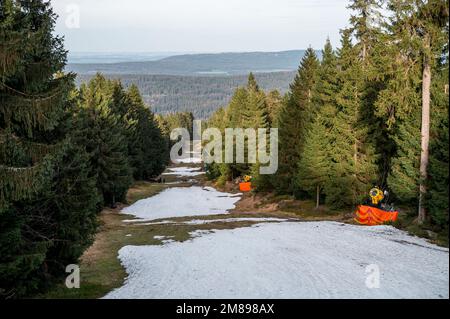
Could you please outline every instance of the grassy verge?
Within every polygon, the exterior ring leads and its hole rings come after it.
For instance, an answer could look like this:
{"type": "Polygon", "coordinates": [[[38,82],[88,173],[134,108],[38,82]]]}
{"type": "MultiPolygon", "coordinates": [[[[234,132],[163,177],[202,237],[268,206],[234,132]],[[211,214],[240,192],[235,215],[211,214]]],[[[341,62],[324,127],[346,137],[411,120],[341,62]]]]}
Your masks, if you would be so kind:
{"type": "Polygon", "coordinates": [[[416,211],[407,208],[403,208],[399,210],[399,220],[391,224],[397,228],[403,230],[407,232],[411,235],[427,239],[430,242],[443,247],[449,247],[449,232],[448,227],[444,229],[431,224],[427,222],[421,225],[418,224],[416,219],[417,217],[416,211]]]}

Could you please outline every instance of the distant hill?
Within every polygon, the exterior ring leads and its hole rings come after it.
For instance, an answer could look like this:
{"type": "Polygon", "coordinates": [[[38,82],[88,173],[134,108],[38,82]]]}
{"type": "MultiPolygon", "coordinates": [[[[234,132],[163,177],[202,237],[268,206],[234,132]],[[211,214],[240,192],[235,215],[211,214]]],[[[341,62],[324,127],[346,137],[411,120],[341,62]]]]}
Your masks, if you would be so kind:
{"type": "Polygon", "coordinates": [[[109,53],[97,52],[74,52],[70,51],[68,54],[68,64],[102,64],[117,63],[130,62],[153,61],[160,60],[172,56],[178,55],[181,53],[173,52],[155,52],[143,53],[139,52],[133,53],[113,52],[109,53]]]}
{"type": "MultiPolygon", "coordinates": [[[[149,104],[154,112],[163,114],[180,111],[191,111],[197,119],[207,119],[217,108],[228,104],[235,89],[239,86],[245,85],[247,81],[247,75],[215,76],[196,76],[162,75],[124,74],[104,74],[109,78],[120,79],[126,87],[134,83],[138,86],[143,96],[146,103],[149,104]]],[[[261,88],[267,91],[276,89],[283,93],[287,91],[295,75],[295,71],[289,72],[257,73],[256,78],[261,88]]],[[[79,74],[77,79],[78,84],[88,81],[93,75],[79,74]]]]}
{"type": "Polygon", "coordinates": [[[271,52],[220,53],[216,54],[190,54],[171,56],[157,60],[142,62],[130,61],[132,62],[108,63],[69,63],[66,68],[67,71],[71,71],[81,74],[93,74],[97,72],[101,72],[107,74],[143,74],[152,75],[157,74],[172,75],[242,75],[250,72],[261,73],[289,71],[296,70],[300,61],[304,54],[305,50],[291,50],[293,51],[271,52]]]}

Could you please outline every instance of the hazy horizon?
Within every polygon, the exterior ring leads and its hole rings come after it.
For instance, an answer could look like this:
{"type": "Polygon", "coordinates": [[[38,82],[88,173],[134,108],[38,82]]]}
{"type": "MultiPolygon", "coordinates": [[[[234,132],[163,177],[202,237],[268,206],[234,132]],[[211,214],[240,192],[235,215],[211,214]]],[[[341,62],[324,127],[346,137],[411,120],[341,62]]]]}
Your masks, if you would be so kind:
{"type": "Polygon", "coordinates": [[[263,53],[272,54],[283,54],[286,52],[297,52],[304,51],[307,49],[297,49],[299,50],[276,51],[245,51],[237,52],[239,51],[227,52],[191,52],[187,51],[183,52],[182,51],[176,52],[105,52],[91,52],[69,51],[68,56],[68,64],[110,64],[132,62],[150,62],[157,61],[172,57],[181,56],[196,56],[203,55],[207,56],[225,54],[258,54],[263,53]]]}
{"type": "Polygon", "coordinates": [[[339,30],[347,26],[350,13],[347,0],[251,0],[243,2],[238,0],[221,1],[201,0],[126,0],[52,0],[55,13],[59,15],[55,30],[57,34],[65,36],[65,48],[74,53],[96,53],[100,54],[113,53],[181,53],[186,54],[240,52],[272,52],[296,50],[304,50],[310,46],[317,50],[322,48],[328,36],[335,47],[339,42],[339,30]]]}

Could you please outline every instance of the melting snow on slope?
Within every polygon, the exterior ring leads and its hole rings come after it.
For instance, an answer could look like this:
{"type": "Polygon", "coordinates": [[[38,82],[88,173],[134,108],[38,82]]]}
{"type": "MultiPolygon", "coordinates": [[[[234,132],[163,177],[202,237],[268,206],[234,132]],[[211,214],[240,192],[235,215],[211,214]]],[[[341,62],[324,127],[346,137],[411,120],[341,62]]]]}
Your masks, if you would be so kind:
{"type": "Polygon", "coordinates": [[[129,274],[124,286],[109,293],[105,298],[316,298],[449,298],[449,250],[441,248],[389,226],[365,227],[329,222],[290,222],[263,224],[251,227],[197,234],[199,237],[183,243],[175,242],[160,246],[126,246],[119,251],[119,257],[129,274]],[[378,265],[380,272],[379,288],[369,288],[366,284],[369,275],[366,271],[368,265],[378,265]]]}
{"type": "Polygon", "coordinates": [[[198,176],[206,173],[204,172],[200,172],[201,168],[193,168],[183,167],[180,167],[176,168],[171,168],[167,169],[171,172],[164,173],[161,175],[165,176],[172,175],[183,177],[189,177],[198,176]]]}
{"type": "Polygon", "coordinates": [[[278,222],[287,221],[287,219],[273,218],[230,218],[226,219],[215,219],[207,220],[197,219],[184,222],[180,222],[181,224],[190,225],[198,225],[224,222],[222,223],[235,222],[278,222]]]}
{"type": "Polygon", "coordinates": [[[181,164],[197,164],[202,163],[202,156],[200,152],[188,152],[188,155],[185,157],[180,159],[174,160],[172,161],[177,164],[183,163],[181,164]]]}
{"type": "Polygon", "coordinates": [[[197,187],[193,186],[188,188],[169,188],[158,194],[149,198],[138,201],[132,205],[123,209],[121,213],[133,215],[141,219],[150,221],[158,219],[176,217],[193,216],[214,215],[225,214],[229,210],[235,208],[235,204],[240,198],[240,194],[233,194],[220,192],[211,187],[197,187]]]}

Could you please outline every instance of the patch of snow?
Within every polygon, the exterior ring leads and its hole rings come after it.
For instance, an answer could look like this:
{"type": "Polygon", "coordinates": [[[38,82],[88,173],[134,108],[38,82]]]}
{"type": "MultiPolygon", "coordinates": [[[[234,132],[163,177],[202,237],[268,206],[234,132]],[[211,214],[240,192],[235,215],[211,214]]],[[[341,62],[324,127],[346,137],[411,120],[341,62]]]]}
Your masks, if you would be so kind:
{"type": "Polygon", "coordinates": [[[171,172],[164,173],[161,175],[165,176],[169,176],[171,175],[185,177],[192,177],[202,175],[206,173],[204,172],[200,172],[201,168],[177,167],[179,168],[171,168],[167,169],[171,172]]]}
{"type": "Polygon", "coordinates": [[[177,172],[173,172],[163,173],[162,176],[172,176],[189,177],[199,176],[207,173],[203,172],[187,171],[179,171],[177,172]]]}
{"type": "Polygon", "coordinates": [[[199,167],[195,167],[191,168],[187,167],[178,167],[176,168],[168,168],[169,171],[174,172],[192,172],[199,171],[202,169],[199,167]]]}
{"type": "Polygon", "coordinates": [[[155,236],[152,238],[159,240],[164,244],[168,244],[173,242],[175,241],[171,238],[174,238],[174,236],[155,236]]]}
{"type": "Polygon", "coordinates": [[[183,222],[181,223],[188,225],[197,225],[214,223],[221,222],[242,222],[246,221],[253,222],[281,222],[288,221],[287,219],[271,218],[229,218],[227,219],[221,219],[203,220],[199,219],[183,222]]]}
{"type": "Polygon", "coordinates": [[[132,205],[123,209],[120,213],[133,215],[142,220],[148,221],[165,218],[191,216],[216,215],[225,214],[231,209],[235,208],[235,204],[241,197],[227,193],[220,192],[212,188],[207,189],[200,187],[193,186],[188,188],[169,188],[154,196],[138,201],[132,205]]]}
{"type": "Polygon", "coordinates": [[[175,236],[155,236],[152,238],[159,240],[163,240],[168,238],[172,238],[175,236]]]}
{"type": "Polygon", "coordinates": [[[174,160],[172,161],[176,164],[197,164],[202,163],[202,157],[197,154],[193,154],[193,156],[190,156],[185,158],[174,160]]]}
{"type": "Polygon", "coordinates": [[[285,222],[259,224],[255,226],[228,230],[218,230],[212,233],[196,232],[196,238],[182,243],[176,242],[161,246],[125,246],[119,252],[119,257],[129,275],[124,285],[108,294],[105,298],[164,298],[168,299],[223,298],[253,298],[257,299],[292,298],[449,298],[449,251],[389,226],[371,227],[348,225],[332,222],[285,222]],[[371,274],[366,272],[368,265],[377,265],[380,270],[380,288],[370,288],[365,284],[371,274]]]}

